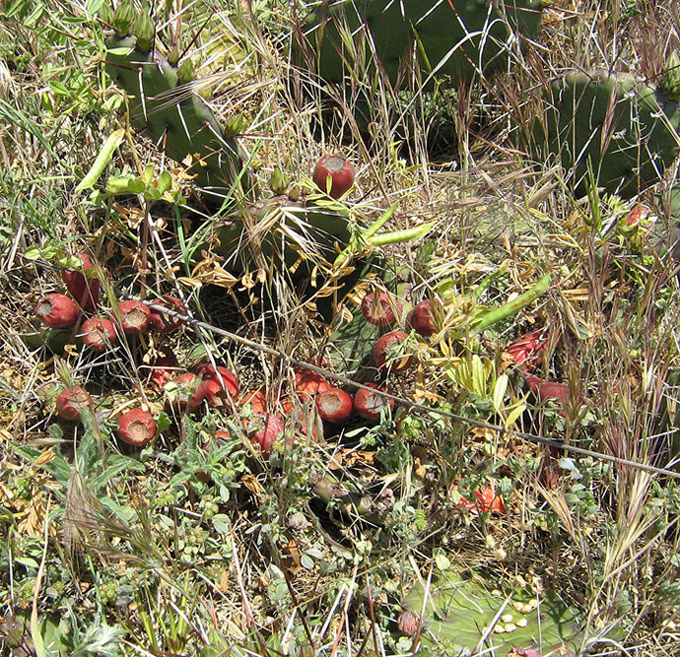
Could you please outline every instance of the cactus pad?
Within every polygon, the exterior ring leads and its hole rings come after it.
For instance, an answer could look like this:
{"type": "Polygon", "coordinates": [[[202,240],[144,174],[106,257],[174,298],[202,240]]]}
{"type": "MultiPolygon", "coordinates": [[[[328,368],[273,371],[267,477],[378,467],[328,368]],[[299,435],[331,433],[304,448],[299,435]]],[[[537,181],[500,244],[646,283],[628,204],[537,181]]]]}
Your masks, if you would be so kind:
{"type": "Polygon", "coordinates": [[[679,116],[677,103],[667,99],[655,88],[638,82],[631,76],[611,76],[604,72],[596,72],[592,74],[574,73],[554,83],[546,94],[549,106],[546,123],[537,127],[534,134],[537,160],[544,161],[543,147],[558,156],[569,177],[569,185],[580,192],[584,190],[592,169],[597,185],[604,187],[606,191],[628,197],[659,181],[666,166],[670,164],[678,153],[678,130],[679,116]]]}
{"type": "MultiPolygon", "coordinates": [[[[221,198],[231,197],[237,189],[247,194],[250,185],[238,144],[233,136],[227,136],[207,104],[187,86],[180,85],[178,69],[150,45],[152,41],[149,37],[149,21],[137,20],[132,23],[144,32],[144,40],[132,35],[120,36],[114,33],[107,41],[106,65],[109,76],[130,96],[129,111],[131,123],[139,129],[146,131],[156,144],[175,160],[183,163],[189,155],[192,159],[187,173],[195,175],[195,181],[205,193],[221,198]]],[[[185,64],[180,69],[185,76],[189,67],[185,64]]]]}
{"type": "Polygon", "coordinates": [[[537,35],[541,24],[541,0],[511,0],[499,3],[483,0],[424,2],[420,0],[367,0],[355,1],[343,0],[338,2],[307,3],[314,6],[307,18],[304,31],[311,44],[310,52],[315,56],[318,73],[326,80],[337,82],[356,71],[356,56],[369,62],[373,46],[381,67],[394,85],[402,74],[410,75],[404,68],[411,60],[411,53],[417,53],[418,64],[425,77],[435,70],[438,75],[468,81],[477,73],[488,73],[508,66],[510,34],[517,33],[533,39],[537,35]],[[358,37],[362,34],[370,36],[371,47],[366,40],[358,37]],[[354,45],[348,43],[349,34],[354,45]],[[361,52],[352,52],[355,47],[361,52]]]}

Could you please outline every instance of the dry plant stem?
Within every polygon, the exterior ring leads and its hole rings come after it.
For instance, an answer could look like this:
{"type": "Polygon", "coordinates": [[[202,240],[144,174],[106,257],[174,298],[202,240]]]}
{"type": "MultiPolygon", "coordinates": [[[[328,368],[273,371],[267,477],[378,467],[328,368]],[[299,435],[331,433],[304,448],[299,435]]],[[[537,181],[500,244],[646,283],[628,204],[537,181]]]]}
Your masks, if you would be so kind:
{"type": "MultiPolygon", "coordinates": [[[[301,606],[291,582],[288,570],[283,564],[283,560],[279,557],[279,565],[282,573],[283,573],[288,590],[295,608],[301,609],[301,606]]],[[[317,654],[317,650],[314,639],[307,622],[304,613],[300,613],[299,617],[301,621],[311,649],[313,655],[317,654]]]]}

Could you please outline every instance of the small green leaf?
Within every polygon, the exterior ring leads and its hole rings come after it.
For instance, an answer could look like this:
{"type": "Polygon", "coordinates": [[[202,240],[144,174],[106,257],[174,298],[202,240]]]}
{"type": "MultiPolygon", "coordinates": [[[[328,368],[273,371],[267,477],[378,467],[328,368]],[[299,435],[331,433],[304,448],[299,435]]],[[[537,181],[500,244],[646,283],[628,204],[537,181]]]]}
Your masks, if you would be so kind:
{"type": "Polygon", "coordinates": [[[494,408],[497,413],[500,413],[503,407],[503,403],[509,380],[507,374],[502,374],[497,379],[494,386],[493,397],[493,402],[494,408]]]}
{"type": "Polygon", "coordinates": [[[158,181],[158,190],[163,194],[171,188],[172,184],[172,179],[171,174],[167,171],[163,171],[160,175],[158,181]]]}

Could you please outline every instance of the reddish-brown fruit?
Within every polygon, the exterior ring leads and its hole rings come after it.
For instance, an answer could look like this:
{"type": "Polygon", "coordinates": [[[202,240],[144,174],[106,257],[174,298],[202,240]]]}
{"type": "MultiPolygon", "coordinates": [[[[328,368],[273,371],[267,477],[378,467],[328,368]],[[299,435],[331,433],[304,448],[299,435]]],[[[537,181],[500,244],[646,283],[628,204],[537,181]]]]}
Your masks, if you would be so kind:
{"type": "Polygon", "coordinates": [[[337,199],[344,195],[354,184],[355,170],[351,162],[341,155],[325,155],[317,163],[314,169],[312,178],[314,183],[322,192],[327,193],[333,198],[337,199]],[[330,191],[328,190],[327,179],[329,175],[331,179],[330,191]]]}
{"type": "Polygon", "coordinates": [[[386,392],[385,388],[370,383],[366,385],[372,390],[360,388],[356,393],[354,399],[354,408],[359,416],[365,419],[372,421],[379,421],[382,411],[388,407],[394,409],[394,401],[378,393],[382,392],[386,392]]]}
{"type": "MultiPolygon", "coordinates": [[[[178,328],[182,324],[183,320],[162,312],[151,309],[151,313],[149,319],[149,330],[158,333],[165,333],[170,332],[178,328]]],[[[186,309],[182,301],[176,297],[169,295],[164,295],[160,301],[155,299],[151,302],[155,305],[185,314],[186,309]]]]}
{"type": "Polygon", "coordinates": [[[198,388],[197,392],[203,399],[207,401],[209,405],[215,408],[225,408],[228,404],[227,395],[219,382],[215,379],[203,379],[198,388]]]}
{"type": "Polygon", "coordinates": [[[310,370],[297,370],[295,373],[295,389],[300,399],[304,401],[310,398],[314,398],[320,393],[324,391],[329,390],[332,386],[324,377],[317,373],[310,370]]]}
{"type": "Polygon", "coordinates": [[[530,371],[536,365],[540,363],[541,359],[541,355],[547,346],[548,338],[547,332],[545,328],[539,328],[524,334],[518,337],[509,345],[505,351],[509,355],[512,362],[518,365],[526,371],[530,371]]]}
{"type": "Polygon", "coordinates": [[[151,372],[151,380],[157,387],[162,389],[166,383],[178,374],[179,363],[175,354],[172,350],[166,349],[163,355],[152,362],[150,366],[151,372]]]}
{"type": "Polygon", "coordinates": [[[85,408],[89,408],[91,401],[91,396],[85,389],[76,386],[71,389],[65,389],[56,397],[56,407],[58,415],[63,419],[69,421],[80,421],[80,411],[85,408]]]}
{"type": "Polygon", "coordinates": [[[413,636],[417,633],[421,626],[421,623],[419,617],[411,611],[404,611],[399,617],[397,623],[400,631],[407,636],[413,636]]]}
{"type": "Polygon", "coordinates": [[[218,382],[220,392],[222,388],[221,380],[226,390],[233,399],[238,399],[239,387],[238,379],[228,368],[218,365],[216,369],[211,363],[201,362],[193,367],[194,371],[203,377],[204,381],[209,380],[218,382]]]}
{"type": "Polygon", "coordinates": [[[142,334],[149,326],[151,311],[142,301],[130,300],[119,302],[118,309],[120,313],[121,325],[125,334],[130,335],[142,334]]]}
{"type": "Polygon", "coordinates": [[[262,414],[266,413],[267,405],[265,394],[262,390],[257,389],[245,392],[239,401],[240,406],[250,405],[251,414],[262,414]]]}
{"type": "Polygon", "coordinates": [[[62,271],[62,278],[69,292],[82,309],[88,312],[94,311],[98,302],[100,291],[100,280],[95,277],[89,278],[83,272],[94,269],[94,263],[91,257],[85,253],[81,253],[76,256],[82,262],[80,270],[75,271],[64,269],[62,271]]]}
{"type": "Polygon", "coordinates": [[[169,404],[176,410],[182,412],[187,410],[192,411],[199,407],[203,400],[205,393],[205,389],[201,388],[202,378],[194,373],[188,372],[176,376],[163,387],[168,395],[169,404]]]}
{"type": "Polygon", "coordinates": [[[70,298],[64,294],[56,293],[45,295],[38,303],[35,312],[44,324],[53,328],[65,328],[75,325],[81,312],[77,304],[70,298]]]}
{"type": "Polygon", "coordinates": [[[97,351],[104,351],[117,341],[117,337],[113,323],[106,318],[98,317],[88,318],[83,324],[82,329],[82,336],[85,344],[89,347],[97,351]]]}
{"type": "Polygon", "coordinates": [[[255,443],[259,444],[264,454],[269,454],[275,442],[284,431],[284,425],[281,419],[274,415],[269,413],[253,415],[247,422],[247,430],[250,440],[255,443]]]}
{"type": "Polygon", "coordinates": [[[365,319],[370,323],[380,327],[384,327],[394,323],[396,320],[396,316],[401,314],[403,307],[400,302],[392,298],[383,290],[378,293],[370,292],[363,297],[361,307],[362,313],[365,319]]]}
{"type": "MultiPolygon", "coordinates": [[[[570,402],[571,398],[570,388],[567,384],[541,379],[535,376],[531,375],[525,377],[525,381],[530,390],[541,400],[554,399],[564,406],[570,402]]],[[[564,410],[558,410],[559,414],[565,416],[564,410]]]]}
{"type": "Polygon", "coordinates": [[[406,319],[406,323],[408,327],[414,330],[420,335],[424,337],[428,337],[434,334],[437,330],[433,321],[432,304],[432,299],[426,299],[415,306],[408,314],[406,319]]]}
{"type": "Polygon", "coordinates": [[[339,388],[331,388],[322,392],[317,396],[316,401],[318,411],[321,418],[333,424],[345,424],[351,416],[353,411],[353,399],[351,395],[345,391],[339,388]]]}
{"type": "MultiPolygon", "coordinates": [[[[501,497],[497,494],[492,486],[488,485],[483,488],[474,490],[475,502],[471,502],[464,496],[460,495],[458,505],[465,508],[482,512],[496,514],[502,514],[506,512],[506,507],[501,497]]],[[[459,487],[455,484],[451,486],[451,492],[457,491],[459,487]]]]}
{"type": "Polygon", "coordinates": [[[157,425],[151,414],[139,408],[134,408],[127,411],[120,416],[117,421],[117,429],[116,434],[120,440],[130,445],[137,447],[141,447],[150,442],[156,433],[157,429],[157,425]]]}
{"type": "Polygon", "coordinates": [[[376,342],[373,348],[373,357],[376,364],[380,369],[389,369],[393,372],[400,372],[405,370],[411,365],[412,359],[410,354],[403,355],[403,349],[398,348],[402,343],[408,339],[408,335],[400,331],[393,331],[380,337],[376,342]]]}

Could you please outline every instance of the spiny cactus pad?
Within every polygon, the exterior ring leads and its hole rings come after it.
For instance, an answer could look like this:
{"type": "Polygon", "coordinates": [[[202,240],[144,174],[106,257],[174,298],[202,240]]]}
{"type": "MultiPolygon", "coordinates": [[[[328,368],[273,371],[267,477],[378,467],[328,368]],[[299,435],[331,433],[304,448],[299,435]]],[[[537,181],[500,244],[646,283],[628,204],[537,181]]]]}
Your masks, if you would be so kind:
{"type": "Polygon", "coordinates": [[[537,35],[541,24],[541,0],[511,0],[496,3],[489,0],[447,1],[399,0],[344,0],[307,3],[312,8],[303,29],[311,47],[309,51],[316,59],[316,69],[324,79],[337,82],[356,71],[357,57],[368,62],[373,46],[381,66],[394,85],[402,74],[410,75],[405,69],[411,59],[411,53],[417,52],[418,63],[424,78],[432,72],[458,80],[469,81],[476,73],[502,69],[508,65],[510,35],[515,32],[532,39],[537,35]],[[363,36],[368,36],[372,42],[371,46],[363,36]]]}
{"type": "MultiPolygon", "coordinates": [[[[136,36],[114,34],[107,39],[106,68],[111,78],[130,96],[129,111],[131,123],[139,129],[146,131],[156,144],[175,160],[183,163],[189,155],[193,157],[187,172],[196,176],[195,181],[205,193],[222,198],[228,198],[237,190],[247,193],[250,187],[240,150],[235,138],[226,135],[215,116],[204,100],[193,92],[189,86],[180,85],[177,68],[152,47],[142,49],[136,36]]],[[[150,41],[145,37],[145,46],[150,41]]]]}
{"type": "Polygon", "coordinates": [[[679,142],[677,130],[680,118],[677,103],[667,99],[654,87],[636,81],[633,77],[625,75],[613,76],[599,70],[591,74],[573,73],[554,83],[545,93],[548,105],[546,125],[537,125],[534,135],[537,161],[544,161],[544,148],[558,156],[569,177],[568,181],[571,187],[579,191],[585,190],[591,168],[597,183],[607,191],[629,197],[659,181],[665,169],[677,155],[679,142]]]}

